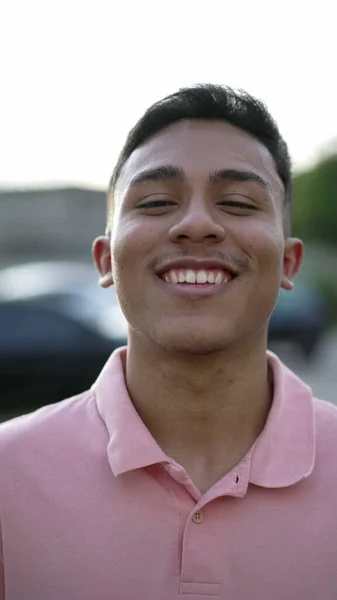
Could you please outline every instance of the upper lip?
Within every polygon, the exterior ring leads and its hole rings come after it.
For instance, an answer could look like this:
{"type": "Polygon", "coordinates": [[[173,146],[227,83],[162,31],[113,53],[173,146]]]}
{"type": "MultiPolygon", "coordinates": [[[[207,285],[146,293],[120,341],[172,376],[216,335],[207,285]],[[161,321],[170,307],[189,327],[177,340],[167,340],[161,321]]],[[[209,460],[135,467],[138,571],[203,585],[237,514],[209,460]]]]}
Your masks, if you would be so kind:
{"type": "Polygon", "coordinates": [[[163,263],[157,267],[156,272],[157,275],[162,276],[166,272],[171,270],[188,269],[196,270],[219,269],[229,273],[233,278],[239,274],[234,267],[228,262],[223,260],[215,259],[198,259],[190,257],[181,258],[163,263]]]}

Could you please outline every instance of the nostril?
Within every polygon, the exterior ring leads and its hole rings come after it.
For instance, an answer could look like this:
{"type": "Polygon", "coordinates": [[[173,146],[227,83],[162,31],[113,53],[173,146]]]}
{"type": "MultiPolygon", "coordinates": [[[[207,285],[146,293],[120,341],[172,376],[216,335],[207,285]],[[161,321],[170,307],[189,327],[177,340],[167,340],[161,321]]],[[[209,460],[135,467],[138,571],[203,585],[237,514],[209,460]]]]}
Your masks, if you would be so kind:
{"type": "Polygon", "coordinates": [[[226,233],[222,225],[216,223],[212,220],[199,217],[201,218],[196,218],[180,221],[172,226],[169,233],[169,237],[171,241],[182,242],[189,240],[199,243],[203,241],[213,241],[211,242],[221,241],[226,237],[226,233]]]}
{"type": "MultiPolygon", "coordinates": [[[[192,239],[190,238],[193,237],[186,234],[179,234],[177,237],[178,240],[192,239]]],[[[208,234],[203,237],[203,239],[218,239],[218,236],[215,234],[208,234]]]]}

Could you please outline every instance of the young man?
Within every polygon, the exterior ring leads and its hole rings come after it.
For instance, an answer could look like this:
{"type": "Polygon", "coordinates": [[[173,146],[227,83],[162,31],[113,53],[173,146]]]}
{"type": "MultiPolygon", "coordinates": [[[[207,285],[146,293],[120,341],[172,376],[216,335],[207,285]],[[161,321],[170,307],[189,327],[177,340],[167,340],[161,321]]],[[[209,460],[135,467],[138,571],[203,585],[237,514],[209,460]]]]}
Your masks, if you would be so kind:
{"type": "Polygon", "coordinates": [[[130,133],[115,168],[109,191],[107,234],[94,241],[93,254],[103,288],[115,285],[121,306],[129,324],[128,347],[113,354],[89,392],[3,424],[0,429],[0,505],[4,583],[0,597],[9,600],[151,600],[196,599],[335,600],[337,596],[337,408],[312,397],[311,390],[267,350],[267,327],[280,287],[290,291],[302,258],[302,242],[290,236],[291,168],[287,148],[265,106],[249,95],[218,86],[204,85],[182,90],[151,106],[130,133]]]}

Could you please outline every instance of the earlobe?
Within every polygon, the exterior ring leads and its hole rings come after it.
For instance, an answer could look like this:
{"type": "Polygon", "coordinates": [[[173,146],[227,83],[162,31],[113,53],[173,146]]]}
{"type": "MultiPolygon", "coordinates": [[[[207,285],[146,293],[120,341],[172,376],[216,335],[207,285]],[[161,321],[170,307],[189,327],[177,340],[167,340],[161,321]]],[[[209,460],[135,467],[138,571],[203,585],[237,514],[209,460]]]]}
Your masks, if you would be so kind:
{"type": "Polygon", "coordinates": [[[110,244],[110,240],[109,236],[100,236],[94,240],[92,248],[92,254],[94,263],[96,268],[100,275],[99,281],[99,285],[104,288],[107,288],[113,285],[112,264],[111,261],[110,244]]]}
{"type": "Polygon", "coordinates": [[[111,272],[105,274],[99,278],[99,285],[103,288],[107,288],[113,285],[113,277],[111,272]]]}
{"type": "Polygon", "coordinates": [[[294,287],[294,282],[290,279],[287,276],[286,278],[283,274],[281,282],[281,288],[286,289],[284,290],[291,291],[294,287]]]}

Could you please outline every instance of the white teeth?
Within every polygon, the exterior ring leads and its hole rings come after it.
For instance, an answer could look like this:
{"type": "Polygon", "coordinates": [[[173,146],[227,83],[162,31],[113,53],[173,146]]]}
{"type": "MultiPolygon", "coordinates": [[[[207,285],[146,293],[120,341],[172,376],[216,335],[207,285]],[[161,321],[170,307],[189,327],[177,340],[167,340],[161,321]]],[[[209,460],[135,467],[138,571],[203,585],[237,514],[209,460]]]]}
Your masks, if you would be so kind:
{"type": "Polygon", "coordinates": [[[171,270],[163,274],[163,279],[168,283],[175,284],[179,283],[198,284],[203,284],[207,283],[211,284],[220,285],[226,283],[230,278],[227,274],[222,271],[218,270],[204,270],[183,269],[179,270],[171,270]]]}
{"type": "Polygon", "coordinates": [[[185,281],[192,284],[196,283],[196,274],[194,271],[190,270],[188,270],[186,274],[185,281]]]}
{"type": "Polygon", "coordinates": [[[197,283],[198,283],[202,284],[207,282],[207,273],[204,271],[198,271],[196,279],[197,283]]]}

